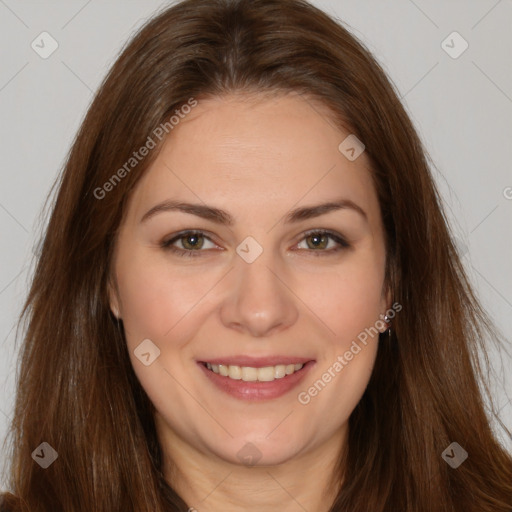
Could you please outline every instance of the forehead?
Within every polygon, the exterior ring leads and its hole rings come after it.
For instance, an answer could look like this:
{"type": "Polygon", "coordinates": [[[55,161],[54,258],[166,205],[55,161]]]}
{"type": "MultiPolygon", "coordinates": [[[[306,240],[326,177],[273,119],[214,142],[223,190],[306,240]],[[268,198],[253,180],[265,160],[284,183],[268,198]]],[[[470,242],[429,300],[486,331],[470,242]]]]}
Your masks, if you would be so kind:
{"type": "Polygon", "coordinates": [[[140,181],[134,195],[134,207],[139,210],[159,201],[171,198],[217,203],[224,208],[229,204],[235,209],[246,209],[249,214],[256,208],[261,213],[265,208],[287,210],[294,206],[341,197],[346,197],[362,206],[372,218],[378,215],[378,205],[368,160],[364,152],[355,161],[350,161],[339,149],[339,145],[350,133],[335,126],[326,107],[319,102],[293,94],[275,96],[239,95],[241,94],[202,100],[187,114],[183,115],[167,137],[159,154],[140,181]]]}

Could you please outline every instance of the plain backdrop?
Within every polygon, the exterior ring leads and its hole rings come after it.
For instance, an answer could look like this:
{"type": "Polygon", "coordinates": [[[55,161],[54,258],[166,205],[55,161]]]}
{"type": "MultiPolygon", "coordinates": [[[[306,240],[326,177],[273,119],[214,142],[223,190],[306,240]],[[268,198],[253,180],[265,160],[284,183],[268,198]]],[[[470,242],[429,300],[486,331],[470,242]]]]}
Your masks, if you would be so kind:
{"type": "MultiPolygon", "coordinates": [[[[337,0],[312,2],[339,19],[373,52],[396,87],[435,164],[432,170],[446,205],[449,219],[468,272],[480,299],[510,343],[512,336],[512,140],[512,2],[508,0],[337,0]]],[[[15,393],[16,361],[20,340],[15,340],[15,323],[25,296],[33,267],[34,247],[44,223],[40,216],[43,203],[55,178],[61,170],[72,141],[97,87],[125,43],[155,10],[168,3],[156,0],[55,1],[0,0],[0,116],[1,120],[0,257],[0,442],[4,440],[12,413],[15,393]],[[59,46],[48,58],[42,58],[30,45],[45,36],[47,50],[52,41],[41,32],[47,32],[59,46]]],[[[502,421],[512,430],[512,361],[509,356],[492,351],[492,360],[496,372],[493,387],[502,421]]],[[[503,443],[512,451],[512,441],[496,426],[503,443]]],[[[0,453],[1,461],[6,457],[5,446],[0,453]]],[[[5,486],[0,474],[0,489],[5,486]]]]}

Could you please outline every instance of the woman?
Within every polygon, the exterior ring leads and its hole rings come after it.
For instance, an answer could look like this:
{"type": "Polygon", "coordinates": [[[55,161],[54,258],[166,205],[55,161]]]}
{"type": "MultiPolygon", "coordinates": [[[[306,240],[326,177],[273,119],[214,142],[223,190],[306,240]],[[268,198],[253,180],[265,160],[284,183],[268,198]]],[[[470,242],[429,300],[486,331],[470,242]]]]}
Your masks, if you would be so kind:
{"type": "Polygon", "coordinates": [[[143,511],[290,510],[371,512],[509,512],[512,507],[512,458],[493,437],[478,384],[483,377],[477,356],[487,335],[500,338],[473,293],[455,249],[421,142],[383,71],[362,44],[324,13],[301,0],[185,0],[151,19],[124,50],[103,83],[81,127],[64,170],[29,295],[22,314],[29,317],[21,361],[13,431],[11,493],[4,494],[6,511],[143,511]]]}

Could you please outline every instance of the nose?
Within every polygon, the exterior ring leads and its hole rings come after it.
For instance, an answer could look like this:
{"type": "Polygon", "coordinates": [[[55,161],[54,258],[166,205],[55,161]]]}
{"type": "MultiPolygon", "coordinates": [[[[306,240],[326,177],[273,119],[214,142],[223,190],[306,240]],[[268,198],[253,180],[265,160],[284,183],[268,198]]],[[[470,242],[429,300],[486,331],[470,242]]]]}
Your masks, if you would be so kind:
{"type": "Polygon", "coordinates": [[[237,258],[234,264],[235,268],[230,272],[226,284],[227,292],[220,311],[221,320],[226,327],[247,333],[254,337],[267,337],[288,328],[296,322],[298,317],[297,298],[293,291],[286,282],[286,273],[282,265],[278,264],[269,251],[264,251],[253,263],[248,263],[241,258],[237,258]]]}

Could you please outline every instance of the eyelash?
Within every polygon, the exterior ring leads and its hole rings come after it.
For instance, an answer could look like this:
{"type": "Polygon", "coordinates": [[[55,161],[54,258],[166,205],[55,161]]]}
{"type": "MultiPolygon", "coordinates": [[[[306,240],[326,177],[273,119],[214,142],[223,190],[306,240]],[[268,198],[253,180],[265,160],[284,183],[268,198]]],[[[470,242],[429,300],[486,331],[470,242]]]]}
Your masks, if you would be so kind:
{"type": "MultiPolygon", "coordinates": [[[[171,244],[181,239],[191,235],[204,235],[204,238],[212,242],[210,238],[206,236],[204,232],[199,230],[188,230],[178,234],[171,239],[162,241],[160,245],[164,250],[172,252],[181,257],[199,257],[204,250],[186,250],[175,247],[171,244]]],[[[326,235],[340,245],[334,249],[322,250],[304,249],[307,251],[313,253],[314,257],[323,256],[329,256],[351,247],[344,239],[334,232],[327,230],[317,229],[315,230],[310,230],[304,233],[302,238],[299,242],[312,235],[326,235]]]]}

